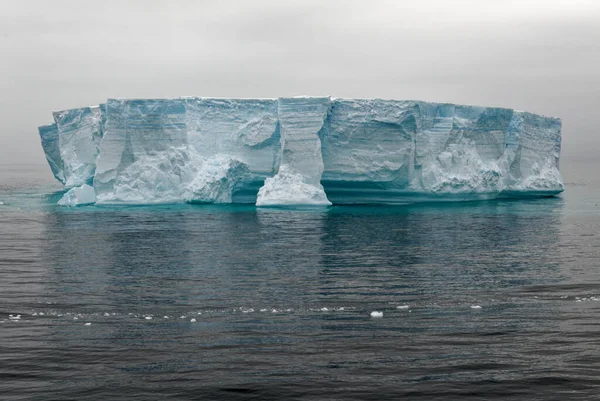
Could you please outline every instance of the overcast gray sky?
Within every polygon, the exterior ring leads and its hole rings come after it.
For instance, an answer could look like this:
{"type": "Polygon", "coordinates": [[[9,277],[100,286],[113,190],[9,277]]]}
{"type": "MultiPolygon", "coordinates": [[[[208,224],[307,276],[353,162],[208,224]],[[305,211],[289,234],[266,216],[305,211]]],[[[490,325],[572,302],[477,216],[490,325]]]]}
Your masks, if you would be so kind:
{"type": "Polygon", "coordinates": [[[600,0],[409,0],[353,0],[169,1],[0,0],[0,163],[45,163],[36,126],[51,122],[51,111],[96,104],[110,97],[176,97],[185,95],[225,97],[271,97],[301,95],[330,95],[336,97],[374,97],[436,101],[509,107],[563,118],[563,160],[594,159],[600,150],[597,125],[600,94],[600,0]]]}

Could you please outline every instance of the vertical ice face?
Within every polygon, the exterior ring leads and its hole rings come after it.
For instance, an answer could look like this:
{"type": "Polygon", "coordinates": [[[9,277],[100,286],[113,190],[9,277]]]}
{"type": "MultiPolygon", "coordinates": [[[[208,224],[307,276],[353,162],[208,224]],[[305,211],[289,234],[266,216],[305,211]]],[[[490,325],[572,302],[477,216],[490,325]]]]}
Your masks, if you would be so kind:
{"type": "Polygon", "coordinates": [[[463,196],[467,198],[489,198],[522,191],[562,191],[563,187],[557,164],[560,151],[560,120],[502,108],[488,108],[473,106],[446,105],[418,102],[420,114],[416,145],[415,182],[414,188],[433,196],[463,196]],[[526,172],[522,173],[521,162],[526,172]]]}
{"type": "Polygon", "coordinates": [[[52,172],[56,179],[65,185],[65,178],[63,168],[63,160],[60,152],[59,135],[56,123],[55,124],[45,125],[38,128],[43,148],[48,162],[52,172]]]}
{"type": "Polygon", "coordinates": [[[509,164],[505,192],[529,192],[560,191],[564,188],[559,170],[559,161],[561,146],[561,120],[553,118],[545,117],[521,111],[515,111],[512,118],[506,145],[510,157],[506,159],[509,164]]]}
{"type": "Polygon", "coordinates": [[[323,174],[323,185],[328,196],[334,203],[355,203],[385,201],[395,196],[398,192],[406,189],[410,183],[413,171],[416,128],[416,112],[414,102],[400,101],[389,101],[374,99],[337,99],[333,103],[325,128],[322,132],[323,154],[325,170],[323,174]]]}
{"type": "Polygon", "coordinates": [[[300,205],[306,204],[313,205],[331,205],[320,183],[324,167],[319,134],[323,128],[332,100],[328,97],[322,98],[298,97],[296,98],[279,98],[278,103],[278,112],[281,147],[281,162],[278,173],[273,177],[266,179],[264,186],[260,188],[256,202],[256,206],[287,205],[293,204],[300,205]]]}
{"type": "Polygon", "coordinates": [[[254,203],[256,199],[256,193],[266,178],[274,175],[278,168],[281,151],[277,111],[277,101],[273,99],[224,99],[186,98],[188,140],[191,148],[195,150],[202,158],[210,158],[216,155],[227,155],[246,164],[249,172],[238,179],[232,194],[233,201],[245,203],[254,203]]]}
{"type": "Polygon", "coordinates": [[[331,101],[329,97],[320,98],[298,97],[296,98],[279,98],[278,103],[278,113],[280,128],[282,155],[281,164],[302,174],[306,183],[312,185],[319,185],[323,171],[323,164],[319,134],[322,129],[330,107],[331,101]]]}
{"type": "Polygon", "coordinates": [[[101,143],[94,185],[98,203],[163,203],[182,202],[184,188],[198,169],[199,159],[188,151],[185,102],[180,99],[119,100],[109,99],[106,105],[105,133],[101,143]]]}
{"type": "Polygon", "coordinates": [[[99,145],[102,135],[100,110],[99,106],[89,107],[61,111],[53,113],[58,132],[60,156],[62,160],[64,176],[64,184],[68,187],[80,186],[86,183],[91,183],[95,174],[95,164],[99,151],[99,145]]]}
{"type": "Polygon", "coordinates": [[[470,106],[442,105],[422,102],[418,102],[420,113],[418,134],[416,144],[416,164],[415,187],[421,191],[436,196],[440,194],[450,196],[481,198],[496,197],[503,188],[502,174],[500,162],[505,150],[505,141],[512,115],[512,109],[488,108],[470,106]]]}

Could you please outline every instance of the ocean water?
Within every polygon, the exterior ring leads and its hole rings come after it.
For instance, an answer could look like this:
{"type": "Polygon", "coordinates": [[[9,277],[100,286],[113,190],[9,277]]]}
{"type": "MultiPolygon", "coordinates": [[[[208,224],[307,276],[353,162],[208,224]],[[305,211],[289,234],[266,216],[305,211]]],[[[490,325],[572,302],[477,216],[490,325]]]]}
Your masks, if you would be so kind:
{"type": "Polygon", "coordinates": [[[250,206],[56,207],[61,188],[51,180],[46,166],[0,166],[0,399],[20,400],[175,399],[229,400],[236,399],[336,400],[341,399],[523,399],[532,400],[597,399],[600,380],[600,179],[598,166],[562,163],[567,192],[556,198],[389,207],[335,207],[319,209],[258,209],[250,206]],[[382,318],[370,317],[373,310],[384,313],[382,318]]]}

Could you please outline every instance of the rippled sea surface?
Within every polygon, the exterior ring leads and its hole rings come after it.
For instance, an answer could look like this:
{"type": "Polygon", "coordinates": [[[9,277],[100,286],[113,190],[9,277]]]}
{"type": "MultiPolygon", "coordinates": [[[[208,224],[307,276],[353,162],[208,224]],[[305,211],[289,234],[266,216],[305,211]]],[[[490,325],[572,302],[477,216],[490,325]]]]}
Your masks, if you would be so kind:
{"type": "Polygon", "coordinates": [[[0,399],[23,400],[170,399],[296,399],[317,400],[352,399],[525,399],[532,400],[597,399],[600,378],[600,181],[593,166],[563,166],[567,191],[560,197],[534,200],[477,202],[397,207],[334,207],[323,209],[259,209],[247,206],[57,207],[60,187],[51,182],[47,166],[0,166],[0,399]],[[384,313],[382,318],[370,317],[373,310],[384,313]]]}

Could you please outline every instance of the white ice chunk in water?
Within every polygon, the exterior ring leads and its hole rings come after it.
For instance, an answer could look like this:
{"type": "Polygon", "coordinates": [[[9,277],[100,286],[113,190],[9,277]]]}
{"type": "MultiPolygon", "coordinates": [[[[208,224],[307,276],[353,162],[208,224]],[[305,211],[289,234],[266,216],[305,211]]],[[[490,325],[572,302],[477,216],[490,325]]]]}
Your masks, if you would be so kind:
{"type": "Polygon", "coordinates": [[[470,308],[473,309],[481,309],[483,308],[479,305],[471,305],[470,308]]]}
{"type": "Polygon", "coordinates": [[[74,206],[87,205],[92,204],[96,202],[96,195],[93,187],[85,184],[80,187],[73,188],[64,194],[62,198],[58,201],[58,205],[63,206],[74,206]]]}
{"type": "Polygon", "coordinates": [[[383,312],[379,311],[372,311],[370,314],[371,317],[374,318],[382,318],[383,316],[383,312]]]}

